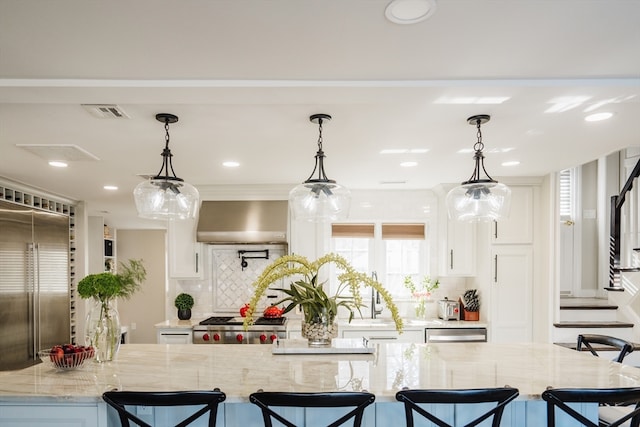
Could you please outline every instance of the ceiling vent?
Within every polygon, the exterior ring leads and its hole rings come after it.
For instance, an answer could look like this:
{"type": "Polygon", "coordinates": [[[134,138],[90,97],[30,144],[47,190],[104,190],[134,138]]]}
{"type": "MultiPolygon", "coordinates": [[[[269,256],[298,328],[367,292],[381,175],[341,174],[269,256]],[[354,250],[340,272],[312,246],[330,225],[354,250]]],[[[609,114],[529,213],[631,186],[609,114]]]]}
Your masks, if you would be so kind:
{"type": "Polygon", "coordinates": [[[126,112],[122,108],[117,105],[113,104],[82,104],[82,107],[87,111],[93,116],[97,118],[104,119],[128,119],[130,118],[126,112]]]}
{"type": "Polygon", "coordinates": [[[16,144],[16,146],[32,153],[48,161],[52,160],[65,161],[93,161],[100,160],[98,157],[81,148],[76,145],[70,144],[16,144]]]}

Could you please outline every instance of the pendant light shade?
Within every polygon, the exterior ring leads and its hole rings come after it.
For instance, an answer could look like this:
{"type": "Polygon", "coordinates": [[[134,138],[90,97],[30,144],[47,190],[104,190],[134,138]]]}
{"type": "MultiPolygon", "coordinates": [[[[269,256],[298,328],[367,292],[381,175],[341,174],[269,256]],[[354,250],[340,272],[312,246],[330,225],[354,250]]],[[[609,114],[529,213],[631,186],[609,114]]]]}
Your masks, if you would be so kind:
{"type": "Polygon", "coordinates": [[[134,197],[139,216],[143,218],[156,219],[188,219],[195,218],[199,204],[199,194],[196,188],[175,175],[172,164],[172,156],[169,146],[169,124],[178,122],[178,117],[172,114],[161,113],[156,115],[158,121],[165,123],[165,147],[162,153],[163,161],[162,166],[158,174],[150,179],[139,184],[134,190],[134,197]]]}
{"type": "Polygon", "coordinates": [[[292,189],[289,194],[289,203],[292,209],[293,217],[298,220],[315,221],[319,222],[345,219],[348,215],[350,205],[351,195],[348,189],[332,180],[328,179],[324,170],[324,153],[322,149],[322,128],[323,122],[330,120],[332,116],[325,114],[310,115],[310,121],[319,125],[318,151],[315,156],[315,167],[309,178],[303,183],[292,189]]]}
{"type": "Polygon", "coordinates": [[[481,129],[481,125],[491,120],[489,115],[478,115],[468,118],[467,123],[477,126],[477,141],[474,147],[475,152],[474,156],[475,164],[474,172],[469,180],[450,190],[446,197],[446,204],[449,217],[456,220],[465,221],[485,221],[498,220],[508,216],[510,205],[511,191],[507,186],[492,179],[485,170],[481,129]]]}

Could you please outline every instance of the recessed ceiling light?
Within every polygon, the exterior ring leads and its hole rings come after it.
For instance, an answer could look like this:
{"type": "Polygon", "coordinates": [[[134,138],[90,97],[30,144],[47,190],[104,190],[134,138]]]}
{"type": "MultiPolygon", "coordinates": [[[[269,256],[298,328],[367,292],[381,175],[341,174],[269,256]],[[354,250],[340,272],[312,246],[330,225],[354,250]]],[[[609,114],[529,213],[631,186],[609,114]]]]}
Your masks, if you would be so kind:
{"type": "Polygon", "coordinates": [[[239,167],[240,163],[235,161],[227,161],[223,162],[223,164],[224,167],[232,168],[239,167]]]}
{"type": "Polygon", "coordinates": [[[113,185],[107,185],[103,186],[103,189],[107,190],[112,191],[118,190],[118,187],[113,185]]]}
{"type": "Polygon", "coordinates": [[[425,20],[435,13],[437,9],[437,5],[435,0],[393,0],[387,7],[385,10],[385,15],[388,20],[397,24],[414,24],[425,20]]]}
{"type": "Polygon", "coordinates": [[[599,113],[596,113],[589,115],[585,117],[585,121],[592,122],[606,120],[612,117],[614,113],[608,112],[603,112],[599,113]]]}
{"type": "Polygon", "coordinates": [[[402,167],[413,167],[417,166],[418,163],[414,161],[408,161],[404,162],[401,162],[400,165],[402,167]]]}
{"type": "Polygon", "coordinates": [[[64,168],[68,166],[69,165],[65,162],[59,161],[50,161],[47,163],[51,166],[60,168],[64,168]]]}
{"type": "Polygon", "coordinates": [[[507,161],[500,164],[503,166],[509,167],[510,166],[516,166],[520,164],[520,161],[507,161]]]}

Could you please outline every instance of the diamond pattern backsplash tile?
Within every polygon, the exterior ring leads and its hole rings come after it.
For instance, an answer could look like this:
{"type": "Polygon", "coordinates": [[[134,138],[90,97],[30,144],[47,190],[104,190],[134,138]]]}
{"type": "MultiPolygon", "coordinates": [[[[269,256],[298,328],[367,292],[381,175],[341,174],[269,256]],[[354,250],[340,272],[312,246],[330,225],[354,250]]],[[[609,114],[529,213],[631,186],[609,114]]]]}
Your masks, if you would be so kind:
{"type": "MultiPolygon", "coordinates": [[[[213,291],[213,311],[217,313],[227,312],[237,314],[240,307],[249,301],[253,292],[252,284],[267,266],[276,259],[286,254],[286,247],[282,245],[243,245],[242,247],[234,246],[213,246],[211,250],[211,267],[213,291]],[[238,251],[262,250],[269,249],[269,259],[252,258],[246,259],[247,265],[244,269],[241,265],[241,258],[238,251]]],[[[279,300],[281,296],[281,292],[268,292],[259,305],[263,308],[279,300]],[[267,296],[275,296],[275,298],[267,298],[267,296]]],[[[263,253],[247,253],[246,256],[261,256],[263,253]]],[[[276,283],[276,286],[281,287],[281,283],[276,283]]]]}

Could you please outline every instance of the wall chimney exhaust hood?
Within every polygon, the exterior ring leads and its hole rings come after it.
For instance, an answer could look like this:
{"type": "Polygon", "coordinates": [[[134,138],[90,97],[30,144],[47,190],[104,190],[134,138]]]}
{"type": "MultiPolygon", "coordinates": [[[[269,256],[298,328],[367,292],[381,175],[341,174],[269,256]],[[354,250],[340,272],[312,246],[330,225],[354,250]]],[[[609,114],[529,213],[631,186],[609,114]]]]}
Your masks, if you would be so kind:
{"type": "Polygon", "coordinates": [[[203,201],[200,208],[197,230],[197,241],[214,244],[220,244],[287,243],[288,201],[268,201],[203,201]]]}

